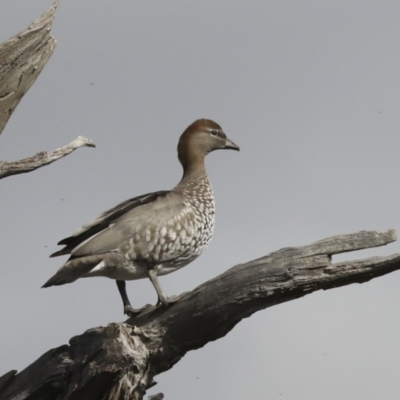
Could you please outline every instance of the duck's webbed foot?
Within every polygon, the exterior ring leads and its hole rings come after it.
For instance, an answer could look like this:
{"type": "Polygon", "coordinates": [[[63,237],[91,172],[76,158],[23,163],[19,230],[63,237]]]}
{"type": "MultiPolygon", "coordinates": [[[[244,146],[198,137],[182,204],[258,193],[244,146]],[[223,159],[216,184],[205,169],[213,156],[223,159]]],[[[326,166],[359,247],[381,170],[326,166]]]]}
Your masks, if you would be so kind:
{"type": "Polygon", "coordinates": [[[158,298],[157,305],[163,304],[164,306],[168,306],[173,304],[177,302],[182,298],[189,292],[184,292],[179,295],[173,295],[168,297],[164,297],[163,299],[158,298]]]}
{"type": "Polygon", "coordinates": [[[132,317],[136,316],[142,312],[151,305],[147,304],[143,307],[136,309],[132,307],[126,292],[126,282],[124,281],[117,280],[116,283],[122,299],[124,308],[124,314],[130,317],[132,317]]]}
{"type": "Polygon", "coordinates": [[[144,311],[146,309],[151,306],[150,304],[146,304],[146,305],[138,309],[133,308],[130,304],[125,306],[124,307],[124,314],[128,316],[129,317],[134,317],[138,315],[144,311]]]}
{"type": "Polygon", "coordinates": [[[158,296],[158,300],[157,305],[163,304],[164,306],[168,306],[173,304],[179,301],[186,293],[186,292],[179,295],[170,296],[168,297],[163,290],[158,279],[156,271],[153,269],[148,270],[148,275],[156,291],[158,296]]]}

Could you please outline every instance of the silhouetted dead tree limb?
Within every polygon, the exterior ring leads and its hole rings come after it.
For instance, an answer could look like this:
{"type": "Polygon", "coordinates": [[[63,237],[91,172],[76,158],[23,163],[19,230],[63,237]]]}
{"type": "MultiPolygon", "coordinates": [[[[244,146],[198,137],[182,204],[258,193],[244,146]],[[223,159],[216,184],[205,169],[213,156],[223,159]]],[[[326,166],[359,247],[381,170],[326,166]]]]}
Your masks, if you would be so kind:
{"type": "Polygon", "coordinates": [[[400,269],[400,254],[383,257],[375,257],[362,260],[332,263],[332,255],[352,251],[386,245],[396,240],[396,234],[393,229],[382,233],[367,231],[328,238],[307,246],[286,248],[263,257],[234,267],[183,296],[181,300],[169,308],[149,306],[142,314],[123,323],[111,323],[106,327],[93,328],[71,339],[69,344],[49,351],[19,374],[12,371],[0,378],[0,400],[23,399],[35,400],[74,399],[96,400],[115,399],[142,399],[147,389],[155,384],[153,377],[173,367],[188,351],[197,349],[226,335],[238,322],[258,311],[277,304],[302,297],[317,290],[334,288],[355,283],[362,283],[391,272],[400,269]]]}
{"type": "MultiPolygon", "coordinates": [[[[52,55],[56,45],[56,40],[51,36],[50,32],[59,1],[57,0],[52,7],[24,31],[12,37],[0,45],[0,135],[4,129],[10,117],[22,98],[33,84],[52,55]]],[[[12,162],[0,161],[0,179],[11,175],[29,172],[55,161],[79,147],[86,146],[94,147],[93,141],[80,136],[68,145],[49,153],[41,152],[32,157],[12,162]]]]}

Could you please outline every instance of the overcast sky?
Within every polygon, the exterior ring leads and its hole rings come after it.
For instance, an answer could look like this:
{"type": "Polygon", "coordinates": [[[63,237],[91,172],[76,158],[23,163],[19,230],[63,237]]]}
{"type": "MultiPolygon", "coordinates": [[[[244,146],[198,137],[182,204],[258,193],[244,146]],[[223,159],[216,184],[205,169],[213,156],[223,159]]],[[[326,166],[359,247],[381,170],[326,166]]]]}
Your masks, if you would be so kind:
{"type": "MultiPolygon", "coordinates": [[[[241,152],[214,152],[206,160],[217,203],[216,231],[210,246],[199,259],[177,272],[160,279],[169,296],[190,290],[238,263],[242,263],[287,246],[304,245],[329,236],[360,231],[400,228],[399,180],[400,176],[400,3],[396,1],[337,0],[213,1],[142,1],[62,0],[52,30],[58,45],[46,68],[16,110],[0,138],[0,160],[15,160],[67,144],[80,134],[95,141],[97,149],[84,148],[57,162],[32,173],[3,179],[0,184],[0,322],[0,376],[11,369],[21,370],[50,348],[58,347],[89,328],[125,320],[115,282],[104,278],[82,279],[70,285],[40,290],[41,285],[62,265],[64,259],[47,257],[58,249],[56,243],[105,210],[130,197],[175,186],[182,174],[176,155],[177,140],[185,127],[198,118],[213,118],[241,148],[241,152]]],[[[400,393],[399,375],[400,347],[400,274],[396,272],[370,282],[317,293],[260,312],[241,322],[224,338],[186,355],[173,369],[155,378],[160,383],[147,393],[165,392],[166,400],[240,399],[347,400],[399,399],[400,393]]],[[[2,0],[0,8],[0,42],[24,29],[52,4],[51,0],[2,0]]],[[[128,293],[134,307],[157,301],[155,291],[147,280],[127,283],[128,293]]],[[[399,243],[387,247],[340,256],[334,260],[400,253],[399,243]]]]}

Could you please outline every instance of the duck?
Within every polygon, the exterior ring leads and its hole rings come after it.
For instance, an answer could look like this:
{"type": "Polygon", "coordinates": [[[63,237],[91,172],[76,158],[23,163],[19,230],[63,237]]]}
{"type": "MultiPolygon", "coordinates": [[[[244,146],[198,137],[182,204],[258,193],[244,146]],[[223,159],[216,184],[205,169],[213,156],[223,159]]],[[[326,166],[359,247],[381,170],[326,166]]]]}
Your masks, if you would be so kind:
{"type": "Polygon", "coordinates": [[[80,278],[93,277],[106,277],[115,280],[123,303],[124,313],[132,318],[143,310],[132,307],[126,291],[126,281],[149,278],[158,296],[157,304],[168,306],[179,300],[179,296],[167,296],[162,288],[158,277],[171,273],[187,265],[199,257],[210,242],[213,235],[215,223],[215,200],[212,188],[205,166],[205,157],[215,150],[240,150],[239,146],[229,139],[219,124],[209,119],[198,119],[188,126],[180,136],[177,148],[178,159],[183,169],[182,178],[173,189],[154,192],[129,199],[104,212],[71,235],[57,243],[65,247],[49,256],[54,257],[69,255],[69,259],[60,268],[42,287],[44,288],[72,283],[80,278]]]}

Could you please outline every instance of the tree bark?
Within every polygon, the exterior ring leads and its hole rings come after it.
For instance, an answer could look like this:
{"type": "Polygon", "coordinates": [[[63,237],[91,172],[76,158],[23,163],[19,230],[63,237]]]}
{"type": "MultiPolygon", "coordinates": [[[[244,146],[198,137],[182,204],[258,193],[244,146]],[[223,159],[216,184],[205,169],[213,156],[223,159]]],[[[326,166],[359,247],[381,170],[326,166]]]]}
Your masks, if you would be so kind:
{"type": "Polygon", "coordinates": [[[368,231],[328,238],[306,246],[285,248],[261,258],[236,266],[184,295],[176,304],[167,308],[160,306],[150,306],[139,315],[122,323],[111,323],[106,327],[93,328],[71,339],[69,344],[50,350],[19,374],[12,371],[0,378],[0,400],[69,399],[101,400],[110,399],[142,399],[147,389],[154,385],[155,376],[173,367],[188,351],[198,349],[208,343],[224,336],[239,322],[259,310],[301,297],[320,289],[326,290],[354,283],[362,283],[391,272],[400,269],[400,254],[344,262],[332,263],[332,255],[352,251],[386,245],[396,240],[395,230],[380,233],[368,231]]]}
{"type": "Polygon", "coordinates": [[[24,31],[12,37],[8,40],[0,45],[0,135],[3,130],[10,117],[22,98],[36,80],[51,56],[56,46],[56,41],[50,33],[55,14],[59,1],[57,0],[54,5],[24,31]]]}
{"type": "MultiPolygon", "coordinates": [[[[57,42],[50,33],[55,14],[60,1],[56,0],[52,7],[26,29],[0,45],[0,135],[4,129],[10,117],[22,98],[36,80],[53,53],[57,42]]],[[[12,162],[0,161],[0,179],[8,176],[32,171],[67,155],[77,148],[84,146],[94,147],[93,141],[80,136],[69,144],[50,153],[38,152],[35,156],[12,162]]]]}
{"type": "Polygon", "coordinates": [[[80,147],[86,146],[87,147],[95,147],[95,144],[90,140],[84,137],[80,136],[67,145],[55,150],[51,152],[47,152],[43,151],[36,154],[35,156],[12,162],[0,161],[0,179],[10,176],[23,173],[29,172],[54,162],[64,157],[80,147]]]}

